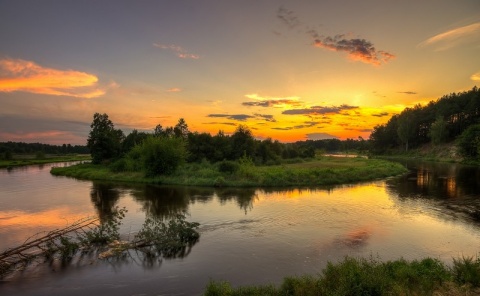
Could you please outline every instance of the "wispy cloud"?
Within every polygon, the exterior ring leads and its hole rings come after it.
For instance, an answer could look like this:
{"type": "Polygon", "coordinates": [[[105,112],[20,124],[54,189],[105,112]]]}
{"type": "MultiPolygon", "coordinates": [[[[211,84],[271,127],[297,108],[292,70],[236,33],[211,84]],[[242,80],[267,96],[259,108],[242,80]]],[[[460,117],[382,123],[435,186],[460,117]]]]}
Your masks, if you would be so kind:
{"type": "Polygon", "coordinates": [[[254,115],[258,118],[262,119],[266,121],[272,122],[276,122],[276,121],[273,115],[264,114],[260,114],[256,113],[254,115]]]}
{"type": "Polygon", "coordinates": [[[372,42],[365,39],[348,37],[344,34],[340,34],[333,36],[326,36],[319,34],[316,30],[312,29],[305,25],[299,19],[294,12],[281,6],[277,12],[277,17],[286,25],[291,29],[298,27],[303,25],[303,29],[313,40],[313,45],[319,48],[323,48],[338,52],[346,52],[351,60],[359,61],[377,66],[388,62],[395,57],[395,55],[383,50],[377,50],[372,42]]]}
{"type": "Polygon", "coordinates": [[[480,72],[478,72],[474,74],[469,78],[473,81],[480,81],[480,72]]]}
{"type": "Polygon", "coordinates": [[[322,122],[312,121],[308,121],[310,122],[305,122],[302,124],[293,126],[281,127],[272,127],[272,129],[279,130],[292,130],[308,128],[315,126],[321,123],[322,122]]]}
{"type": "Polygon", "coordinates": [[[105,94],[107,89],[111,87],[117,87],[117,84],[112,83],[107,87],[100,87],[98,84],[98,78],[94,75],[83,72],[71,70],[60,70],[51,68],[43,67],[33,62],[20,59],[0,59],[0,92],[6,92],[23,91],[32,93],[83,98],[92,98],[101,96],[105,94]]]}
{"type": "Polygon", "coordinates": [[[295,14],[292,10],[288,10],[282,6],[278,9],[277,13],[277,17],[285,24],[290,28],[294,28],[299,26],[301,23],[297,16],[295,16],[295,14]]]}
{"type": "Polygon", "coordinates": [[[383,117],[391,115],[387,112],[381,112],[379,113],[374,113],[370,115],[377,117],[383,117]]]}
{"type": "Polygon", "coordinates": [[[244,96],[255,101],[252,101],[242,102],[242,105],[252,107],[272,107],[285,106],[289,106],[293,107],[302,105],[302,101],[299,101],[299,97],[274,98],[270,98],[262,97],[257,94],[248,94],[244,96]]]}
{"type": "Polygon", "coordinates": [[[173,88],[167,89],[167,92],[179,92],[183,91],[179,88],[175,88],[177,87],[173,88]]]}
{"type": "Polygon", "coordinates": [[[440,51],[449,49],[463,43],[471,41],[473,39],[478,41],[480,36],[480,21],[472,24],[456,28],[436,35],[427,39],[419,44],[420,47],[435,45],[437,46],[436,51],[440,51]]]}
{"type": "Polygon", "coordinates": [[[312,140],[316,140],[333,139],[337,139],[339,138],[335,136],[327,133],[308,133],[310,134],[306,134],[307,139],[312,140]]]}
{"type": "Polygon", "coordinates": [[[299,109],[292,109],[283,111],[282,114],[289,115],[314,115],[335,114],[340,114],[342,111],[356,109],[360,107],[356,106],[352,106],[344,104],[343,105],[337,106],[332,106],[328,107],[324,106],[313,106],[309,108],[299,109]]]}
{"type": "Polygon", "coordinates": [[[206,116],[208,117],[215,118],[225,118],[233,120],[241,121],[245,121],[250,118],[255,118],[255,116],[244,114],[210,114],[206,116]]]}
{"type": "Polygon", "coordinates": [[[372,42],[358,38],[349,38],[343,34],[336,35],[332,37],[329,36],[325,37],[320,37],[315,31],[310,31],[310,32],[314,38],[314,46],[317,47],[339,52],[346,52],[351,60],[359,61],[375,65],[380,65],[388,62],[396,56],[383,50],[376,50],[372,42]]]}
{"type": "Polygon", "coordinates": [[[399,91],[401,92],[396,92],[398,93],[410,95],[414,95],[418,93],[417,92],[411,91],[399,91]]]}
{"type": "Polygon", "coordinates": [[[200,57],[199,55],[190,53],[186,50],[180,46],[171,44],[172,45],[167,45],[156,43],[152,44],[154,46],[161,49],[167,50],[172,52],[178,57],[184,59],[199,59],[200,57]]]}
{"type": "Polygon", "coordinates": [[[217,125],[222,125],[237,126],[237,124],[232,122],[206,122],[202,124],[206,124],[217,125]]]}

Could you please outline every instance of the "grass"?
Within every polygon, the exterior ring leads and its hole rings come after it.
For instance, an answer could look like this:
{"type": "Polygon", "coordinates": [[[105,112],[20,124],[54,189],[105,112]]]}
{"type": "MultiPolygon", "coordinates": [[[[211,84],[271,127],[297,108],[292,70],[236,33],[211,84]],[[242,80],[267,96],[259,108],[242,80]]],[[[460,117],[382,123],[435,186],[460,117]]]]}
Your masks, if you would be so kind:
{"type": "Polygon", "coordinates": [[[400,164],[378,159],[322,157],[313,160],[296,163],[271,166],[256,166],[251,163],[242,163],[231,172],[221,172],[218,164],[211,164],[207,162],[187,164],[182,166],[172,174],[167,176],[145,177],[144,173],[127,171],[121,172],[113,172],[109,167],[101,165],[81,164],[63,168],[52,168],[51,173],[55,175],[59,175],[83,179],[133,182],[172,185],[212,186],[221,187],[274,187],[297,186],[305,187],[342,184],[379,179],[404,173],[408,170],[400,164]]]}
{"type": "Polygon", "coordinates": [[[454,268],[448,267],[437,259],[427,258],[420,261],[407,261],[403,259],[392,261],[382,262],[373,258],[368,259],[347,257],[337,264],[329,263],[322,273],[316,276],[305,275],[297,277],[286,277],[278,288],[271,284],[267,285],[238,287],[233,287],[229,282],[210,282],[205,289],[204,295],[208,296],[225,295],[233,296],[240,295],[373,295],[478,295],[480,288],[479,282],[480,276],[480,258],[462,258],[454,260],[454,268]]]}
{"type": "Polygon", "coordinates": [[[0,159],[0,168],[8,168],[12,167],[21,166],[52,163],[58,162],[81,161],[85,161],[91,159],[90,155],[74,154],[76,155],[45,155],[44,157],[38,158],[34,155],[25,155],[17,156],[10,160],[0,159]]]}

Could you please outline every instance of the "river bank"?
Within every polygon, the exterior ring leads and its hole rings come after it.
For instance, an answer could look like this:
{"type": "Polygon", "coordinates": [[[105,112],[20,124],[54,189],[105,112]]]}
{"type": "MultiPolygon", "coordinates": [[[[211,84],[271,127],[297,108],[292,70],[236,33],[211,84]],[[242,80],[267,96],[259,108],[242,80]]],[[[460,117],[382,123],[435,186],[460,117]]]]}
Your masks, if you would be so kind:
{"type": "Polygon", "coordinates": [[[284,187],[299,186],[303,187],[316,186],[334,185],[367,181],[399,175],[404,173],[408,170],[400,164],[380,159],[325,157],[320,157],[313,160],[295,163],[270,166],[257,166],[243,163],[231,169],[222,168],[217,164],[211,164],[207,162],[188,164],[182,166],[171,175],[151,177],[145,177],[144,172],[115,172],[106,165],[80,164],[68,167],[58,167],[52,168],[51,173],[57,176],[66,176],[81,179],[115,181],[171,185],[227,187],[284,187]]]}
{"type": "Polygon", "coordinates": [[[12,159],[7,160],[3,159],[0,160],[0,168],[6,168],[22,166],[52,163],[66,162],[81,161],[87,161],[91,160],[91,155],[76,154],[74,155],[46,155],[38,158],[34,155],[25,155],[17,156],[12,159]]]}

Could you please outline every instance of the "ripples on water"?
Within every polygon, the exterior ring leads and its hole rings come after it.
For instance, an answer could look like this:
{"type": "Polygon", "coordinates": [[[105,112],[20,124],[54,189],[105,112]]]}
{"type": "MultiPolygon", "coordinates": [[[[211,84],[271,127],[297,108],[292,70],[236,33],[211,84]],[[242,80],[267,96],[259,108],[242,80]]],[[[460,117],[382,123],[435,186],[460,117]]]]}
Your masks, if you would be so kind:
{"type": "Polygon", "coordinates": [[[41,266],[25,275],[17,275],[0,286],[0,292],[28,295],[58,294],[83,295],[89,293],[112,295],[125,294],[145,294],[149,295],[178,293],[187,295],[200,293],[210,279],[231,281],[234,285],[278,283],[287,275],[315,274],[322,271],[328,261],[338,261],[347,256],[378,256],[385,260],[401,258],[414,259],[430,256],[449,262],[458,255],[474,256],[480,250],[479,220],[474,217],[479,208],[479,170],[449,165],[443,167],[414,164],[412,173],[403,177],[374,182],[320,189],[219,189],[115,184],[83,181],[51,176],[49,165],[0,171],[0,245],[2,249],[18,244],[34,233],[63,227],[80,218],[93,215],[107,220],[114,206],[126,207],[128,212],[121,230],[125,238],[131,237],[141,226],[146,216],[166,219],[180,213],[187,214],[188,220],[200,223],[201,238],[186,257],[146,264],[133,254],[129,260],[99,261],[93,258],[65,266],[41,266]]]}

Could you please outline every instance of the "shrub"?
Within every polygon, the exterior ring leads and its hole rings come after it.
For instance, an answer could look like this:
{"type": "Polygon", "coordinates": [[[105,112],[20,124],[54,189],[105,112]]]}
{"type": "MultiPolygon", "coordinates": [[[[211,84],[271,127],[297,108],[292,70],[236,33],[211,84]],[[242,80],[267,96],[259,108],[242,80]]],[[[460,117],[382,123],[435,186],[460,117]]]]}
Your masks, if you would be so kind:
{"type": "Polygon", "coordinates": [[[173,173],[178,167],[185,162],[186,156],[186,150],[185,143],[183,138],[157,137],[149,137],[141,144],[141,153],[145,170],[147,176],[166,175],[173,173]]]}
{"type": "Polygon", "coordinates": [[[224,160],[218,163],[218,171],[224,173],[234,173],[239,169],[239,165],[238,163],[233,161],[224,160]]]}

